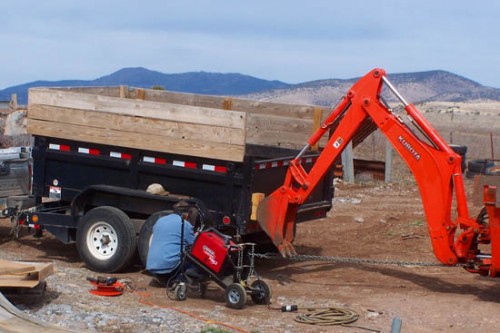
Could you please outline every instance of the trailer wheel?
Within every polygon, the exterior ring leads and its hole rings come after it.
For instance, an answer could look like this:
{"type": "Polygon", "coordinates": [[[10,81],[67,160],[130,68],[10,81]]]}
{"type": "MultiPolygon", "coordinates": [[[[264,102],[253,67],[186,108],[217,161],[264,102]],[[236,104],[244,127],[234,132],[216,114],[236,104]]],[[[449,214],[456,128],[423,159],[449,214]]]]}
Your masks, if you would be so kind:
{"type": "Polygon", "coordinates": [[[227,287],[225,291],[226,305],[230,308],[237,309],[241,309],[245,306],[246,302],[246,293],[245,289],[241,284],[237,283],[232,283],[227,287]]]}
{"type": "Polygon", "coordinates": [[[252,294],[251,292],[251,297],[254,303],[261,305],[265,305],[270,303],[269,302],[272,296],[272,293],[271,288],[265,281],[261,280],[256,280],[251,284],[252,294]]]}
{"type": "Polygon", "coordinates": [[[152,237],[153,228],[159,218],[174,213],[170,210],[166,210],[164,211],[160,211],[149,216],[141,227],[138,239],[138,245],[137,245],[139,257],[144,267],[146,267],[147,258],[152,237]]]}
{"type": "Polygon", "coordinates": [[[121,210],[114,207],[104,206],[92,209],[83,216],[78,223],[77,240],[77,249],[81,258],[91,270],[106,273],[112,273],[124,270],[131,262],[134,256],[136,249],[137,239],[134,226],[127,215],[121,210]]]}

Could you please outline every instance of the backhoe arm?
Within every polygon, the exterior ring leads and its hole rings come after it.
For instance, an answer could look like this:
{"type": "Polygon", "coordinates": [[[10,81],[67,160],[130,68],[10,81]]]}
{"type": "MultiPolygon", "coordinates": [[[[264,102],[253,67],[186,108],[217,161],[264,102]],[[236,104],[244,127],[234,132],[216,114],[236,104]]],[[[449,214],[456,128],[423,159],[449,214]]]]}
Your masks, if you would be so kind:
{"type": "Polygon", "coordinates": [[[427,122],[413,105],[407,103],[389,82],[383,69],[374,69],[356,82],[341,101],[332,111],[296,158],[290,164],[283,185],[264,199],[259,205],[257,215],[258,222],[284,256],[296,254],[293,246],[295,217],[298,207],[305,201],[364,123],[370,120],[381,130],[410,168],[418,184],[433,246],[436,257],[444,264],[452,265],[460,261],[465,261],[470,254],[471,243],[478,231],[478,223],[469,217],[461,169],[461,157],[453,151],[432,127],[427,122]],[[408,116],[418,130],[418,135],[408,126],[384,103],[380,97],[384,83],[402,103],[408,116]],[[330,129],[334,130],[327,143],[312,169],[307,173],[300,164],[301,156],[330,129]],[[452,221],[451,216],[453,193],[456,198],[458,217],[452,221]],[[455,236],[458,226],[463,231],[459,236],[455,236]]]}

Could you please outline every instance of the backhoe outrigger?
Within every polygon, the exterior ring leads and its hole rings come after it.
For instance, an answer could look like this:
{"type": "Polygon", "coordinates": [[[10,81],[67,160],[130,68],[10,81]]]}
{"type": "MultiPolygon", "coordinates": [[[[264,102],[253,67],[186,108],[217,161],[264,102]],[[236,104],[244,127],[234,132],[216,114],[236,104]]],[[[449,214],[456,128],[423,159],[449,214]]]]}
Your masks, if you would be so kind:
{"type": "MultiPolygon", "coordinates": [[[[296,253],[292,244],[295,234],[295,218],[298,207],[304,203],[316,186],[351,140],[367,125],[381,130],[412,171],[419,188],[434,252],[439,261],[447,265],[464,264],[468,270],[493,276],[500,275],[500,248],[500,208],[487,206],[488,223],[480,223],[469,216],[461,168],[461,156],[453,151],[443,139],[422,116],[415,106],[406,102],[386,77],[386,72],[382,69],[374,69],[356,82],[322,123],[320,128],[310,137],[307,144],[290,164],[282,186],[262,200],[258,206],[257,219],[262,229],[268,234],[283,256],[291,256],[296,253]],[[331,133],[327,143],[311,170],[307,173],[300,163],[301,157],[309,148],[316,144],[327,131],[331,133]],[[406,113],[418,133],[408,126],[399,115],[390,108],[380,95],[385,84],[403,105],[406,113]],[[481,254],[477,247],[478,243],[491,243],[492,253],[487,255],[481,254]],[[451,216],[453,197],[454,193],[458,216],[453,221],[451,216]]],[[[485,198],[491,203],[494,188],[485,189],[485,198]]]]}

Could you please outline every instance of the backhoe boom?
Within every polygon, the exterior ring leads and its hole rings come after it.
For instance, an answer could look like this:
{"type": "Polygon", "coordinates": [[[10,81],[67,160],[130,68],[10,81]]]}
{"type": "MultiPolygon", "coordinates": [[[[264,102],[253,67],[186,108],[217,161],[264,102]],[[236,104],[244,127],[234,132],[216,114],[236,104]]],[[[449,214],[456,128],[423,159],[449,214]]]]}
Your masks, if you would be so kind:
{"type": "Polygon", "coordinates": [[[407,164],[414,176],[419,188],[434,252],[439,261],[448,265],[470,262],[476,260],[476,250],[473,246],[480,228],[475,219],[469,217],[461,167],[461,156],[455,153],[412,104],[407,103],[388,80],[384,69],[374,69],[356,82],[308,141],[303,150],[290,164],[282,186],[268,196],[259,204],[257,218],[260,225],[285,257],[296,254],[292,244],[295,234],[295,217],[298,207],[303,204],[326,173],[348,144],[367,121],[372,121],[381,131],[407,164]],[[400,116],[393,112],[380,97],[384,86],[388,87],[402,103],[406,114],[417,129],[417,132],[405,124],[400,116]],[[319,141],[326,132],[331,133],[327,143],[310,171],[306,172],[300,163],[301,155],[319,141]],[[455,196],[458,217],[453,221],[451,216],[453,196],[455,196]]]}

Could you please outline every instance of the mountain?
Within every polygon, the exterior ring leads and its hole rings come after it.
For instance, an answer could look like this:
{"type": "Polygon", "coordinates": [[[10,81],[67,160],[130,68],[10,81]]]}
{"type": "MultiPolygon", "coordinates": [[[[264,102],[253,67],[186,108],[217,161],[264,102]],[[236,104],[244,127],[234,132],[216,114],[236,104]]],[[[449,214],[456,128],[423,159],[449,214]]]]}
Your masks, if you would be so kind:
{"type": "Polygon", "coordinates": [[[30,87],[51,87],[82,86],[112,86],[125,85],[143,88],[150,88],[154,86],[160,86],[171,91],[202,94],[213,95],[241,95],[273,89],[286,88],[292,85],[277,81],[270,81],[236,73],[220,74],[222,73],[193,72],[177,74],[167,74],[138,67],[140,68],[123,68],[109,75],[93,80],[38,81],[28,83],[7,88],[0,91],[0,100],[10,100],[11,94],[16,93],[18,97],[18,104],[26,104],[27,100],[27,92],[30,87]]]}
{"type": "MultiPolygon", "coordinates": [[[[486,87],[476,82],[461,76],[442,70],[395,74],[387,74],[388,78],[408,102],[414,103],[430,101],[457,102],[476,100],[489,100],[500,101],[500,89],[496,88],[486,87]]],[[[286,89],[279,89],[246,95],[247,98],[297,104],[309,104],[329,106],[336,103],[350,88],[359,78],[353,78],[344,80],[334,79],[318,80],[299,84],[286,89]]],[[[383,97],[390,101],[394,101],[395,97],[384,90],[383,97]]]]}
{"type": "MultiPolygon", "coordinates": [[[[97,86],[109,86],[126,85],[135,87],[150,88],[154,86],[160,86],[171,91],[212,95],[226,95],[241,96],[252,99],[277,101],[286,103],[328,105],[336,103],[359,78],[318,80],[296,84],[289,84],[279,81],[270,81],[236,73],[226,73],[192,72],[177,74],[167,74],[138,67],[139,68],[123,68],[113,73],[94,80],[36,81],[8,88],[0,91],[0,100],[9,100],[12,93],[18,94],[18,104],[27,104],[27,90],[32,87],[97,86]]],[[[394,74],[388,74],[388,78],[408,101],[414,103],[426,101],[445,101],[456,102],[474,100],[493,100],[500,101],[500,89],[487,87],[464,77],[442,70],[394,74]]],[[[389,101],[395,98],[384,93],[389,101]]]]}

